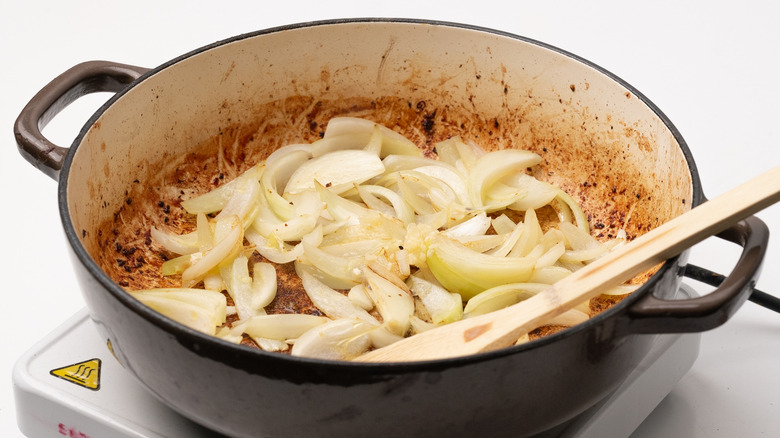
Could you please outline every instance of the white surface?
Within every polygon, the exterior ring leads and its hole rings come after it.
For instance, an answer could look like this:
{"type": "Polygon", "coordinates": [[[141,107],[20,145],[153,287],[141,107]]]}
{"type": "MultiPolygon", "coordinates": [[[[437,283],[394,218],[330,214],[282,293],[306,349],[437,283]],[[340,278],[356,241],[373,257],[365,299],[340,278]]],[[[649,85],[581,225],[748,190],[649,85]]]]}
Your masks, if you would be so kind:
{"type": "MultiPolygon", "coordinates": [[[[101,59],[152,67],[188,51],[237,34],[285,24],[318,19],[366,16],[425,18],[467,23],[503,30],[547,42],[595,62],[629,82],[656,103],[677,126],[693,151],[707,195],[712,197],[780,163],[780,107],[780,61],[778,55],[780,5],[757,1],[705,3],[662,1],[640,5],[623,2],[496,2],[430,2],[398,0],[393,2],[339,1],[256,2],[138,1],[117,3],[82,1],[3,2],[0,6],[0,54],[2,61],[0,129],[4,129],[0,177],[5,208],[2,217],[4,260],[2,271],[6,298],[0,367],[0,437],[18,437],[11,387],[12,364],[32,345],[84,306],[71,270],[56,203],[56,183],[25,162],[17,153],[11,126],[22,107],[49,80],[80,61],[101,59]]],[[[729,323],[702,336],[702,353],[691,371],[634,436],[640,437],[663,436],[712,437],[770,437],[780,432],[780,316],[747,302],[729,323]]],[[[57,143],[67,146],[104,96],[82,100],[55,119],[45,132],[57,143]]],[[[759,288],[780,294],[780,233],[774,232],[759,288]]],[[[716,243],[698,246],[691,260],[712,269],[727,272],[734,255],[716,243]]],[[[776,230],[780,224],[780,207],[772,207],[758,215],[776,230]]]]}

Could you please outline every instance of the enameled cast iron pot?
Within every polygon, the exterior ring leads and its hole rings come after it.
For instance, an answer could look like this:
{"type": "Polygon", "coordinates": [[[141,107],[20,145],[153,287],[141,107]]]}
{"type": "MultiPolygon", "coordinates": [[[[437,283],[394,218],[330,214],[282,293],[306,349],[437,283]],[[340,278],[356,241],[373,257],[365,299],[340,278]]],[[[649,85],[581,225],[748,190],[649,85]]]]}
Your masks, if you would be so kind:
{"type": "Polygon", "coordinates": [[[58,179],[61,217],[90,314],[123,366],[163,402],[193,420],[219,432],[239,436],[526,436],[555,427],[587,409],[613,390],[645,356],[657,333],[705,331],[726,321],[753,289],[769,236],[765,224],[751,217],[721,235],[745,248],[734,270],[713,294],[682,301],[673,299],[685,270],[685,256],[669,259],[638,291],[615,306],[579,326],[527,344],[475,356],[436,361],[392,364],[345,363],[296,358],[235,345],[190,330],[142,306],[105,272],[98,228],[120,211],[129,194],[147,193],[167,162],[179,160],[196,147],[224,136],[223,144],[250,150],[242,158],[261,158],[288,141],[315,139],[330,115],[351,114],[373,118],[426,144],[457,133],[489,148],[515,147],[536,150],[544,159],[536,176],[555,182],[584,203],[595,231],[603,235],[624,226],[633,236],[704,201],[694,161],[683,139],[668,119],[639,92],[607,71],[562,50],[507,33],[449,23],[402,20],[367,19],[306,23],[243,35],[196,50],[152,70],[106,62],[79,64],[50,83],[25,108],[14,127],[22,155],[48,175],[58,179]],[[69,149],[48,143],[39,131],[63,106],[92,91],[109,91],[117,93],[89,120],[69,149]]]}

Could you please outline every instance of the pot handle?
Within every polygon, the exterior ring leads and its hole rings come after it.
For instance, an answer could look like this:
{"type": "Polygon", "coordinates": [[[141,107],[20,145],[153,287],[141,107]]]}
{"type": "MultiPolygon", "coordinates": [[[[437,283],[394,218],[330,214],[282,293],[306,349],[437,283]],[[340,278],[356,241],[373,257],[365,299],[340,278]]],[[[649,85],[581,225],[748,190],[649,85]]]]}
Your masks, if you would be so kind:
{"type": "MultiPolygon", "coordinates": [[[[742,253],[731,273],[711,292],[700,297],[680,300],[658,298],[650,294],[640,299],[628,309],[629,331],[633,333],[678,333],[706,331],[725,323],[751,294],[756,284],[767,247],[769,236],[769,230],[764,222],[752,215],[716,236],[744,247],[742,253]]],[[[693,273],[685,275],[696,280],[694,267],[693,273]]]]}
{"type": "MultiPolygon", "coordinates": [[[[711,271],[705,268],[690,264],[685,267],[685,276],[707,285],[716,287],[721,285],[726,278],[724,275],[711,271]]],[[[769,310],[780,313],[780,298],[754,288],[748,299],[748,300],[769,310]]]]}
{"type": "Polygon", "coordinates": [[[57,179],[68,148],[56,145],[47,139],[41,131],[56,115],[71,103],[85,95],[96,92],[119,92],[149,70],[144,68],[105,61],[88,61],[74,66],[55,78],[37,93],[22,110],[14,125],[14,133],[21,155],[28,161],[48,176],[57,179]]]}

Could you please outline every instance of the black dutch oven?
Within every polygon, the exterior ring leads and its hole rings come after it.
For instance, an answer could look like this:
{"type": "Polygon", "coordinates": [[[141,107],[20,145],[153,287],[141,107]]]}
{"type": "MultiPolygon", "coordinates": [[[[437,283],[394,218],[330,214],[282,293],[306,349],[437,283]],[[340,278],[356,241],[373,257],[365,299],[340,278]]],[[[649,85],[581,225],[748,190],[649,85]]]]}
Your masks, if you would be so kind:
{"type": "Polygon", "coordinates": [[[674,300],[686,271],[685,254],[665,261],[635,293],[585,323],[526,344],[478,355],[443,360],[380,364],[323,361],[268,353],[203,335],[158,314],[136,301],[102,268],[109,255],[101,245],[100,226],[116,216],[130,195],[149,193],[168,164],[219,137],[248,151],[245,158],[260,157],[289,141],[314,139],[330,115],[353,114],[377,119],[425,144],[454,134],[471,137],[486,148],[513,147],[534,150],[543,156],[542,174],[582,201],[595,229],[602,234],[623,226],[634,236],[705,201],[694,161],[681,135],[659,109],[630,85],[599,67],[562,50],[521,37],[487,29],[432,21],[361,19],[298,24],[242,35],[193,51],[151,70],[108,62],[89,62],[75,66],[45,87],[22,112],[14,128],[22,156],[59,182],[60,214],[89,312],[119,362],[153,394],[181,414],[220,433],[236,436],[529,436],[558,426],[597,403],[617,387],[645,356],[657,334],[704,331],[725,322],[753,291],[769,235],[764,223],[751,217],[720,235],[744,248],[733,272],[710,294],[692,299],[674,300]],[[52,145],[39,131],[63,106],[94,90],[117,93],[87,122],[69,149],[52,145]]]}

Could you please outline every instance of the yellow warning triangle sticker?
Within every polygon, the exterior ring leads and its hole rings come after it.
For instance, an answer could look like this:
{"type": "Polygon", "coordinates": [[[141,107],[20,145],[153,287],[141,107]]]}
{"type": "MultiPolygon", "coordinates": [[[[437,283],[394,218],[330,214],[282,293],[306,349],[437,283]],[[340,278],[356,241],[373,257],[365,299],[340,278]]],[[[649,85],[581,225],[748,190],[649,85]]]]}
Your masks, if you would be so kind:
{"type": "Polygon", "coordinates": [[[75,384],[95,391],[99,390],[100,382],[101,360],[96,358],[55,369],[50,371],[51,375],[65,380],[75,384]]]}

